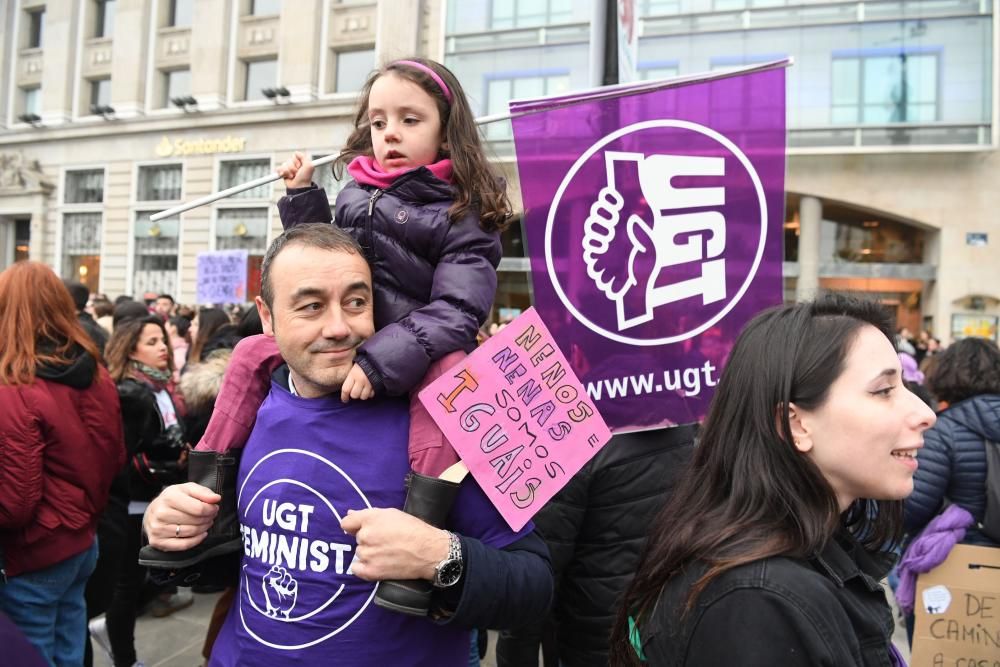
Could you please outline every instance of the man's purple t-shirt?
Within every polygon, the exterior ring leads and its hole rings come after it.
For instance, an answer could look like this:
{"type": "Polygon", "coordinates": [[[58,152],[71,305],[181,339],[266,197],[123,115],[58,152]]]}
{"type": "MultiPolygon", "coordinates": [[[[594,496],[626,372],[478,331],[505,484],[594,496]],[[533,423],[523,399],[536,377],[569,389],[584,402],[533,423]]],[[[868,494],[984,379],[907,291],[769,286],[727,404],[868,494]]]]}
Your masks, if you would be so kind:
{"type": "MultiPolygon", "coordinates": [[[[275,383],[260,410],[240,464],[237,485],[243,547],[239,591],[214,646],[209,667],[256,665],[272,667],[293,662],[309,665],[467,665],[470,632],[459,627],[388,611],[374,604],[375,584],[355,577],[350,570],[357,543],[338,524],[349,509],[402,508],[405,497],[404,479],[409,471],[407,450],[408,406],[404,399],[379,399],[342,403],[338,395],[317,399],[300,399],[275,383]]],[[[470,477],[459,492],[447,527],[499,549],[522,536],[512,532],[470,477]]]]}

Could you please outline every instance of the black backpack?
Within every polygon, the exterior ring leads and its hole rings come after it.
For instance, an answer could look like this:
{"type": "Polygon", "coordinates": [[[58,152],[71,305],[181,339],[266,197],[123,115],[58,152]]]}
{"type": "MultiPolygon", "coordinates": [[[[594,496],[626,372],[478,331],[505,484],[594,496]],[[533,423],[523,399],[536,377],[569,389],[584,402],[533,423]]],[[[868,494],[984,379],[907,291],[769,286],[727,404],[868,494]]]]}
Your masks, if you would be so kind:
{"type": "Polygon", "coordinates": [[[986,498],[984,517],[980,527],[981,533],[1000,545],[1000,443],[988,439],[985,443],[985,450],[987,462],[987,470],[985,490],[986,498]]]}

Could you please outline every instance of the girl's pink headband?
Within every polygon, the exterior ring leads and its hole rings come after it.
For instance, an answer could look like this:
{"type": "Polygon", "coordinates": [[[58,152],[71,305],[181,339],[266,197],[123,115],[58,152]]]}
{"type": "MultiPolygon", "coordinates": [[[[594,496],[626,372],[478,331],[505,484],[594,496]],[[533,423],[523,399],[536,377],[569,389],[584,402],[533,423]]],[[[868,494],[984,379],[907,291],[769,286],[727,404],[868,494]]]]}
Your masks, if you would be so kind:
{"type": "Polygon", "coordinates": [[[441,90],[448,103],[452,104],[452,93],[441,77],[431,68],[418,62],[409,60],[398,60],[391,65],[406,65],[419,70],[431,77],[441,90]]]}

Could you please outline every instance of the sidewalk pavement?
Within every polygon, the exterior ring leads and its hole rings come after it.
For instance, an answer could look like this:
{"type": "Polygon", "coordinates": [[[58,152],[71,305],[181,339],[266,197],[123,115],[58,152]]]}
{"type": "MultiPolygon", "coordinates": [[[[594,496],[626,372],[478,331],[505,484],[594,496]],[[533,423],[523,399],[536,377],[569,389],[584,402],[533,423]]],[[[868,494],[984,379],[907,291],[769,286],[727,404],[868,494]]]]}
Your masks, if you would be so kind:
{"type": "MultiPolygon", "coordinates": [[[[138,659],[148,667],[199,667],[205,663],[201,651],[210,617],[220,594],[195,594],[193,605],[161,619],[148,614],[137,619],[135,640],[138,659]]],[[[481,664],[485,667],[496,667],[495,658],[496,633],[490,632],[489,652],[481,664]]],[[[94,652],[94,667],[113,667],[106,654],[92,641],[94,652]]]]}
{"type": "MultiPolygon", "coordinates": [[[[196,594],[192,605],[165,618],[156,618],[148,614],[139,618],[136,627],[136,645],[138,658],[148,667],[200,667],[204,662],[201,651],[206,629],[213,609],[219,594],[196,594]]],[[[899,617],[891,591],[885,586],[887,595],[897,620],[896,631],[892,639],[908,663],[910,654],[905,629],[899,617]]],[[[497,634],[491,631],[487,656],[481,663],[483,667],[496,667],[495,654],[497,634]]],[[[113,667],[107,657],[99,647],[94,645],[94,667],[113,667]]]]}

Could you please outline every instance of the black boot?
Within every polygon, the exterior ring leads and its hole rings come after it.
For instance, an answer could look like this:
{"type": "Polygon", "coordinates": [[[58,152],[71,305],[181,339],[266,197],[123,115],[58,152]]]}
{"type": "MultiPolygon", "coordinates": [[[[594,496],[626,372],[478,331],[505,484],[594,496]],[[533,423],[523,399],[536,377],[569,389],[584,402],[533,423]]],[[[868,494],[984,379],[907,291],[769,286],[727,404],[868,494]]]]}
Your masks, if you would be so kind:
{"type": "Polygon", "coordinates": [[[162,551],[149,545],[142,548],[139,554],[139,564],[150,568],[178,570],[190,567],[210,558],[239,551],[242,546],[239,519],[236,504],[236,481],[241,449],[224,454],[208,451],[191,451],[188,460],[188,479],[209,489],[222,496],[217,514],[204,542],[186,551],[162,551]]]}
{"type": "MultiPolygon", "coordinates": [[[[406,480],[408,489],[403,511],[414,516],[435,527],[443,527],[449,514],[460,484],[411,472],[406,480]]],[[[429,610],[433,588],[430,582],[425,580],[391,580],[380,582],[375,597],[376,605],[401,613],[417,616],[426,616],[429,610]]]]}

